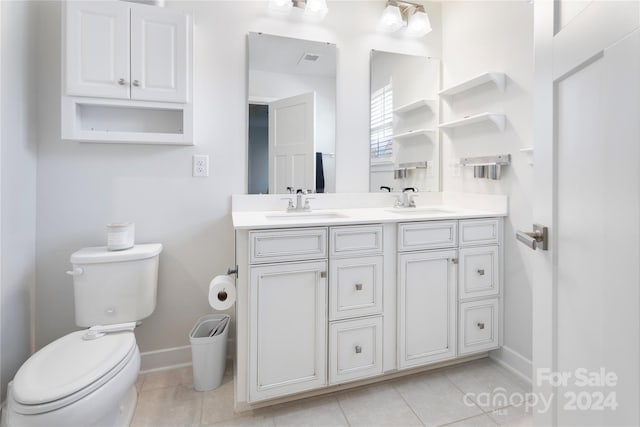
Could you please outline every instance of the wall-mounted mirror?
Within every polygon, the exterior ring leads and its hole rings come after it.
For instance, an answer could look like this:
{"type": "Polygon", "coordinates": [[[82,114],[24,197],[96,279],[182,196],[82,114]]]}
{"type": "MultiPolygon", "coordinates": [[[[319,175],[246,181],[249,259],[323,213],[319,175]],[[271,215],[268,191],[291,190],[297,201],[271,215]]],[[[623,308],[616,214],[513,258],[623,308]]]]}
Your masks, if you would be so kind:
{"type": "Polygon", "coordinates": [[[371,54],[370,65],[370,120],[370,191],[380,191],[380,187],[388,187],[395,191],[400,191],[404,188],[412,187],[419,191],[440,191],[440,141],[438,127],[439,104],[437,95],[440,85],[440,59],[378,51],[373,50],[371,54]]]}
{"type": "Polygon", "coordinates": [[[302,40],[251,32],[248,36],[249,51],[248,124],[248,194],[275,194],[302,189],[314,192],[335,192],[335,109],[336,87],[336,48],[334,44],[302,40]]]}

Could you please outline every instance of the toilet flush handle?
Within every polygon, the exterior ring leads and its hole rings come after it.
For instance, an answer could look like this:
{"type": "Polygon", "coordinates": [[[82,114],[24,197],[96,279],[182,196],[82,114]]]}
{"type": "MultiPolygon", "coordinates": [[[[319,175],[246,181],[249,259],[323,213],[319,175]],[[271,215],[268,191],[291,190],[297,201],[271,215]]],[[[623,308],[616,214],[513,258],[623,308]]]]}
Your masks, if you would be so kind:
{"type": "Polygon", "coordinates": [[[83,269],[79,267],[75,267],[70,271],[66,271],[66,274],[72,276],[78,276],[84,273],[83,269]]]}
{"type": "Polygon", "coordinates": [[[129,323],[124,323],[109,325],[98,325],[90,327],[87,331],[82,338],[85,340],[91,340],[99,338],[109,333],[113,333],[127,331],[133,331],[138,324],[135,322],[127,322],[129,323]]]}

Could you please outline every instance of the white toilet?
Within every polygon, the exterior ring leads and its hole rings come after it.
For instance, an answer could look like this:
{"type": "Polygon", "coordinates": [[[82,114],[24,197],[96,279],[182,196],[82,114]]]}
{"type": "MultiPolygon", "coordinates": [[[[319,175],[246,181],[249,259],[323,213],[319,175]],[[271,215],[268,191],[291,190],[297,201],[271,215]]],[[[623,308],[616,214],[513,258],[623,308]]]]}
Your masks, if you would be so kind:
{"type": "Polygon", "coordinates": [[[90,328],[63,336],[32,355],[20,368],[8,388],[5,421],[8,427],[51,426],[128,426],[133,416],[137,399],[135,384],[140,365],[140,355],[133,331],[137,322],[149,316],[156,307],[158,261],[162,244],[142,244],[123,251],[109,251],[104,247],[85,248],[71,255],[72,271],[66,272],[73,276],[74,288],[75,319],[78,326],[90,328]]]}

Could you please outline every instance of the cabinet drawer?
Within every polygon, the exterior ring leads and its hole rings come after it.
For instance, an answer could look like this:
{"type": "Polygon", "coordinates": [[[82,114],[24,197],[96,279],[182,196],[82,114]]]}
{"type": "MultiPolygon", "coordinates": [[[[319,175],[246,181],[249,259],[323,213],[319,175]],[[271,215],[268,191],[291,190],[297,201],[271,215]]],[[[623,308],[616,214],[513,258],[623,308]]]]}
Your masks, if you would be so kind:
{"type": "Polygon", "coordinates": [[[307,228],[309,229],[277,230],[269,231],[249,232],[250,248],[250,264],[267,263],[273,262],[318,259],[327,258],[327,228],[307,228]]]}
{"type": "Polygon", "coordinates": [[[460,236],[459,245],[495,244],[499,244],[499,228],[500,220],[496,218],[492,219],[464,220],[459,221],[460,231],[460,236]]]}
{"type": "Polygon", "coordinates": [[[358,316],[377,314],[382,313],[383,256],[330,260],[330,320],[343,319],[358,316]]]}
{"type": "Polygon", "coordinates": [[[500,289],[499,256],[499,247],[496,245],[488,246],[465,248],[459,249],[459,296],[461,299],[468,298],[498,295],[500,289]]]}
{"type": "Polygon", "coordinates": [[[377,375],[382,374],[382,316],[330,323],[330,337],[329,384],[336,384],[377,375]]]}
{"type": "Polygon", "coordinates": [[[456,247],[457,243],[457,221],[432,221],[428,222],[404,223],[398,225],[398,251],[407,251],[427,249],[456,247]]]}
{"type": "Polygon", "coordinates": [[[374,255],[382,253],[382,225],[368,225],[366,226],[344,227],[335,227],[330,229],[330,253],[331,257],[349,256],[358,255],[374,255]]]}
{"type": "Polygon", "coordinates": [[[464,302],[460,304],[459,335],[459,355],[473,353],[497,348],[499,343],[498,338],[498,322],[499,316],[498,311],[499,303],[497,298],[470,302],[464,302]]]}

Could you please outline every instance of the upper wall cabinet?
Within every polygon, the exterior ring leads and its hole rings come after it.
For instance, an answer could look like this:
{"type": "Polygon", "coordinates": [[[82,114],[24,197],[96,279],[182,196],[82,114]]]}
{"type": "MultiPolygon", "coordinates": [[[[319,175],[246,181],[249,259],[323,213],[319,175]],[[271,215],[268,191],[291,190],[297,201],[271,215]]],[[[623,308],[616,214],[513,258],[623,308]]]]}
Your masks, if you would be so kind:
{"type": "Polygon", "coordinates": [[[67,6],[66,69],[66,85],[68,95],[89,96],[153,101],[188,102],[188,18],[185,14],[164,8],[143,6],[122,2],[69,2],[67,6]]]}
{"type": "Polygon", "coordinates": [[[127,142],[153,144],[192,144],[193,115],[191,102],[192,82],[192,18],[179,10],[112,0],[102,1],[67,1],[64,17],[65,39],[62,108],[62,138],[86,142],[127,142]]]}

